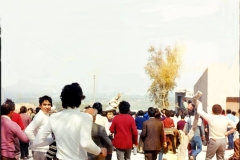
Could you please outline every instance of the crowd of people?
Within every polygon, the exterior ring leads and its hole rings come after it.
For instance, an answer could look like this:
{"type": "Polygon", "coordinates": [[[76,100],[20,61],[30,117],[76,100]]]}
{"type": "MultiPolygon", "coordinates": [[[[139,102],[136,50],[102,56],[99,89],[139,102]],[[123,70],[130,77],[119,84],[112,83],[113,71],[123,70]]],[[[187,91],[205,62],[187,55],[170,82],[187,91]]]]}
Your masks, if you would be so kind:
{"type": "Polygon", "coordinates": [[[204,112],[201,103],[195,104],[190,100],[189,101],[183,100],[184,108],[180,108],[176,111],[150,107],[145,111],[140,110],[136,113],[131,111],[129,102],[125,101],[121,101],[118,105],[119,112],[114,108],[108,108],[103,111],[102,104],[96,101],[92,106],[86,106],[82,112],[79,108],[81,103],[85,98],[82,89],[78,83],[73,83],[64,86],[60,95],[62,105],[62,109],[56,112],[52,109],[53,103],[51,97],[46,95],[39,98],[39,106],[35,110],[22,106],[19,113],[15,113],[15,104],[11,99],[7,99],[1,106],[1,160],[16,160],[29,158],[29,150],[31,150],[34,160],[112,160],[112,152],[116,152],[117,160],[131,160],[131,154],[135,155],[138,153],[143,154],[146,160],[162,160],[166,159],[165,154],[169,152],[173,154],[178,154],[178,148],[181,144],[180,139],[181,135],[180,129],[186,135],[193,130],[194,134],[186,148],[188,155],[187,159],[196,160],[198,155],[202,150],[203,145],[207,145],[206,160],[210,160],[216,155],[217,160],[224,160],[225,150],[234,150],[234,154],[228,159],[233,160],[239,160],[239,140],[238,136],[240,131],[239,119],[234,111],[227,109],[225,114],[221,106],[217,104],[212,106],[212,114],[204,112]],[[197,127],[193,126],[197,119],[197,127]]]}

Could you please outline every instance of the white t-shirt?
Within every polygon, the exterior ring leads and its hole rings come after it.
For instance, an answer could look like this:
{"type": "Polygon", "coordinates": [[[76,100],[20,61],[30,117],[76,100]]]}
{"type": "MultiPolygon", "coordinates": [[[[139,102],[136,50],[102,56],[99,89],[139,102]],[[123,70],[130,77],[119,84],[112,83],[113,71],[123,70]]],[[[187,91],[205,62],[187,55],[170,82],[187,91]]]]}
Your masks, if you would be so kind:
{"type": "Polygon", "coordinates": [[[227,131],[228,125],[233,128],[235,128],[235,126],[234,122],[227,117],[223,115],[219,115],[209,114],[203,111],[202,107],[202,103],[200,101],[197,110],[198,114],[204,118],[204,119],[208,121],[209,127],[209,138],[218,139],[220,139],[225,138],[225,134],[227,131]]]}
{"type": "Polygon", "coordinates": [[[31,150],[36,151],[47,152],[49,148],[49,145],[47,145],[49,143],[52,143],[53,141],[53,137],[52,139],[51,133],[45,141],[44,143],[47,143],[46,145],[44,145],[37,147],[32,146],[32,143],[39,131],[43,126],[43,125],[47,123],[49,118],[49,114],[45,114],[41,109],[35,116],[33,120],[31,122],[27,127],[25,130],[25,132],[30,141],[30,146],[29,146],[31,150]]]}
{"type": "Polygon", "coordinates": [[[88,159],[87,156],[87,152],[97,155],[101,152],[101,149],[94,143],[92,139],[91,134],[93,119],[91,115],[86,113],[80,112],[79,108],[68,108],[60,112],[52,114],[49,118],[49,120],[38,133],[33,143],[33,145],[37,146],[41,146],[46,138],[49,134],[54,133],[57,146],[57,158],[61,160],[84,160],[88,159]]]}

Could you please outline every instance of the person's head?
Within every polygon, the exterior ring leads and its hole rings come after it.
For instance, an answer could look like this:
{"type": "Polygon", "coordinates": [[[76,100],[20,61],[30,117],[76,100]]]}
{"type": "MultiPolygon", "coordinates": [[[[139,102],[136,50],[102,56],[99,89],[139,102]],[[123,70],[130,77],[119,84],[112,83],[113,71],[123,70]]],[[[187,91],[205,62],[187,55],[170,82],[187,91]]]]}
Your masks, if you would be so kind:
{"type": "Polygon", "coordinates": [[[165,113],[166,117],[170,117],[171,116],[171,112],[168,110],[166,110],[165,113]]]}
{"type": "Polygon", "coordinates": [[[74,108],[79,108],[80,104],[81,106],[81,101],[86,98],[85,97],[83,94],[83,93],[82,89],[78,83],[73,83],[68,85],[67,86],[66,84],[62,90],[60,97],[60,98],[62,102],[62,107],[65,108],[69,107],[74,108]]]}
{"type": "Polygon", "coordinates": [[[33,108],[28,108],[27,110],[28,114],[30,114],[34,113],[34,112],[33,108]]]}
{"type": "Polygon", "coordinates": [[[185,117],[185,115],[183,113],[181,116],[182,121],[185,117]]]}
{"type": "Polygon", "coordinates": [[[45,95],[39,98],[39,106],[44,113],[49,113],[51,110],[52,105],[52,101],[51,97],[50,97],[46,95],[45,95]]]}
{"type": "Polygon", "coordinates": [[[92,108],[87,108],[84,112],[89,114],[92,115],[93,119],[93,122],[95,122],[97,113],[98,111],[96,109],[92,108]]]}
{"type": "Polygon", "coordinates": [[[42,109],[40,107],[36,107],[35,111],[37,115],[37,113],[42,109]]]}
{"type": "Polygon", "coordinates": [[[192,100],[188,100],[187,104],[188,102],[188,104],[192,103],[192,100]]]}
{"type": "Polygon", "coordinates": [[[144,116],[144,114],[143,110],[139,110],[137,113],[137,116],[144,116]]]}
{"type": "Polygon", "coordinates": [[[130,104],[126,101],[121,101],[119,104],[119,112],[122,114],[128,114],[130,110],[130,104]]]}
{"type": "Polygon", "coordinates": [[[106,114],[107,119],[110,120],[112,119],[114,115],[112,111],[108,111],[106,114]]]}
{"type": "Polygon", "coordinates": [[[5,115],[11,118],[12,116],[12,114],[15,109],[15,103],[10,99],[6,99],[6,100],[1,106],[1,115],[5,115]]]}
{"type": "Polygon", "coordinates": [[[156,112],[155,110],[155,114],[154,117],[158,119],[161,117],[161,114],[158,108],[155,108],[156,112]]]}
{"type": "Polygon", "coordinates": [[[162,111],[163,114],[166,114],[167,109],[164,108],[162,111]]]}
{"type": "Polygon", "coordinates": [[[24,106],[23,105],[20,109],[20,112],[18,113],[26,113],[27,112],[27,108],[24,106]]]}
{"type": "Polygon", "coordinates": [[[179,116],[179,112],[175,114],[178,119],[179,116]]]}
{"type": "Polygon", "coordinates": [[[236,116],[236,112],[234,111],[232,111],[232,115],[236,116]]]}
{"type": "Polygon", "coordinates": [[[189,115],[190,116],[194,116],[195,112],[194,110],[190,110],[188,111],[189,115]]]}
{"type": "Polygon", "coordinates": [[[225,115],[225,110],[223,108],[221,114],[224,115],[225,115]]]}
{"type": "Polygon", "coordinates": [[[170,111],[170,117],[174,117],[175,113],[175,111],[171,110],[170,111]]]}
{"type": "Polygon", "coordinates": [[[188,111],[194,110],[195,108],[195,104],[191,103],[189,103],[188,106],[188,111]]]}
{"type": "Polygon", "coordinates": [[[186,102],[186,98],[185,97],[181,100],[184,102],[186,102]]]}
{"type": "Polygon", "coordinates": [[[149,117],[155,117],[156,111],[156,109],[152,107],[149,107],[148,109],[148,113],[149,117]]]}
{"type": "Polygon", "coordinates": [[[92,107],[93,108],[97,110],[98,112],[98,114],[102,114],[102,104],[99,102],[95,102],[92,107]]]}
{"type": "Polygon", "coordinates": [[[220,115],[222,112],[222,107],[218,104],[214,104],[216,105],[213,105],[212,109],[212,113],[216,115],[220,115]]]}
{"type": "Polygon", "coordinates": [[[231,109],[228,109],[226,110],[227,114],[231,114],[231,109]]]}

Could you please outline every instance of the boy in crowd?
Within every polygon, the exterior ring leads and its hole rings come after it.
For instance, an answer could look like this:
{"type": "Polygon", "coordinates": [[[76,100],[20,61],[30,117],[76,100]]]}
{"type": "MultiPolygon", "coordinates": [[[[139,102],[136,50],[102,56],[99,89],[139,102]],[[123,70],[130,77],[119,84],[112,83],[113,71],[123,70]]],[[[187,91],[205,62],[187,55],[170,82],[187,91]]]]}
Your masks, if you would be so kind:
{"type": "MultiPolygon", "coordinates": [[[[49,114],[50,110],[51,112],[52,102],[52,98],[46,95],[44,96],[39,98],[39,104],[40,110],[35,116],[31,123],[29,124],[25,130],[25,132],[29,139],[31,143],[30,146],[30,148],[33,152],[33,159],[36,160],[46,160],[46,156],[45,155],[49,148],[49,145],[47,144],[40,147],[36,147],[32,146],[32,144],[35,138],[39,131],[43,126],[45,124],[48,122],[49,114]]],[[[49,139],[44,140],[46,141],[45,144],[48,140],[50,143],[54,142],[50,134],[49,139]]]]}

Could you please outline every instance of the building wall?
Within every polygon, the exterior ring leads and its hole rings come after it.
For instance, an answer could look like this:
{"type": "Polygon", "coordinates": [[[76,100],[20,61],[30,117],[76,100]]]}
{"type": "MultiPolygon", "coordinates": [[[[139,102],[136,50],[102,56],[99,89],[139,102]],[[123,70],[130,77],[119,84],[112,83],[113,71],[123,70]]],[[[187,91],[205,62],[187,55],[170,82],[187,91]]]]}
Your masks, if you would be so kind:
{"type": "Polygon", "coordinates": [[[197,82],[194,86],[194,94],[198,93],[197,92],[197,91],[201,91],[202,92],[202,96],[198,99],[202,102],[203,106],[203,110],[206,111],[207,111],[208,105],[208,69],[206,69],[202,76],[201,76],[197,82]]]}
{"type": "Polygon", "coordinates": [[[218,64],[214,64],[208,67],[200,78],[194,86],[194,92],[195,94],[198,90],[202,92],[203,94],[200,100],[202,100],[203,105],[203,109],[209,113],[211,113],[212,107],[215,104],[220,104],[224,110],[225,108],[226,110],[226,98],[229,97],[239,97],[239,57],[238,53],[234,59],[233,59],[231,63],[225,64],[224,63],[218,64]]]}
{"type": "Polygon", "coordinates": [[[211,111],[212,106],[215,104],[220,104],[224,110],[225,108],[226,110],[226,97],[228,97],[227,92],[227,83],[231,83],[232,80],[230,80],[227,72],[228,71],[226,65],[222,64],[216,64],[209,67],[208,90],[209,101],[208,102],[208,111],[211,111]]]}

